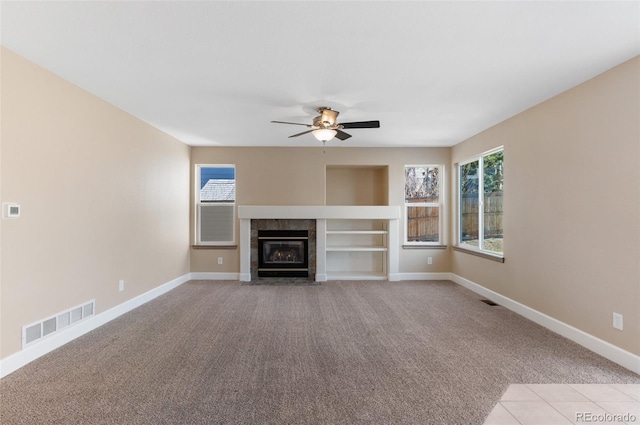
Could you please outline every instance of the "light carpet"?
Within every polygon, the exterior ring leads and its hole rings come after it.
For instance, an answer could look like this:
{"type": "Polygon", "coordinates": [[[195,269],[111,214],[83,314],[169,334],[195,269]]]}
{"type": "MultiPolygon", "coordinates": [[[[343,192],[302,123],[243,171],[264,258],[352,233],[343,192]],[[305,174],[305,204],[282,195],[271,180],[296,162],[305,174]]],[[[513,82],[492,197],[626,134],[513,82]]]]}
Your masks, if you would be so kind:
{"type": "Polygon", "coordinates": [[[0,423],[5,424],[65,423],[81,424],[481,424],[510,384],[525,383],[619,384],[640,383],[639,376],[500,306],[488,306],[474,293],[449,281],[339,281],[313,285],[244,285],[238,282],[191,281],[37,360],[1,380],[0,423]]]}

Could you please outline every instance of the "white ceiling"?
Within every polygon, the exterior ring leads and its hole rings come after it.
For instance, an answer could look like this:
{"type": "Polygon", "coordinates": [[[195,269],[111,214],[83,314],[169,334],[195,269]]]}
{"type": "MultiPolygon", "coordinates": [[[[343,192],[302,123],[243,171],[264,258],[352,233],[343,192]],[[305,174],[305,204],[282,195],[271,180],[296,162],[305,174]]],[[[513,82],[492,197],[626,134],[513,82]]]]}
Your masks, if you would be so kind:
{"type": "Polygon", "coordinates": [[[219,1],[69,2],[1,2],[1,44],[188,144],[218,146],[318,146],[311,134],[289,140],[286,136],[303,131],[304,127],[269,123],[273,120],[311,123],[315,107],[327,105],[341,112],[338,122],[381,120],[381,129],[348,129],[353,137],[343,142],[334,139],[331,144],[349,146],[450,146],[639,54],[640,50],[640,1],[504,1],[500,2],[390,1],[223,2],[219,1]]]}

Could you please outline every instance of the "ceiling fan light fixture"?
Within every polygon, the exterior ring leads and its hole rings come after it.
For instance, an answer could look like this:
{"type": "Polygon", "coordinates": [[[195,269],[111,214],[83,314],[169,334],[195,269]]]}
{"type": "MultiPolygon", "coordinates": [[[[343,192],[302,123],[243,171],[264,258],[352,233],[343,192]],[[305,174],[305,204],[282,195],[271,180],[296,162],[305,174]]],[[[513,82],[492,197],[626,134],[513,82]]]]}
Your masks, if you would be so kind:
{"type": "Polygon", "coordinates": [[[334,138],[337,133],[337,131],[332,129],[317,129],[312,131],[313,136],[319,141],[324,142],[330,141],[330,140],[334,138]]]}

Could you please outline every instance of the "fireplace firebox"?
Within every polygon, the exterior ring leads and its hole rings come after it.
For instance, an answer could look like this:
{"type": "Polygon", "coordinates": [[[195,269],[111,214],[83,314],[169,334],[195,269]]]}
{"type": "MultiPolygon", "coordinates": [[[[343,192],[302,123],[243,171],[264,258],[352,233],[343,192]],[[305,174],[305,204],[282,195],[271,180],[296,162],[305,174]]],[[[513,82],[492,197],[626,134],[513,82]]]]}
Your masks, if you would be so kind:
{"type": "Polygon", "coordinates": [[[308,259],[308,230],[258,230],[258,277],[308,277],[309,270],[308,259]]]}

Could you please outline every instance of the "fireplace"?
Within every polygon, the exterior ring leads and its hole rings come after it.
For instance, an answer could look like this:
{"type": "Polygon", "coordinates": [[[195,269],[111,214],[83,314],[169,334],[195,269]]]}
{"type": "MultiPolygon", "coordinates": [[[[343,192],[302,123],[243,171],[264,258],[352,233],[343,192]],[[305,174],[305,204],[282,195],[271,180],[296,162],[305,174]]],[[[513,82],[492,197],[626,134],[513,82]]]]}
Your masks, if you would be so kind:
{"type": "Polygon", "coordinates": [[[309,238],[307,230],[258,230],[258,277],[308,277],[309,273],[309,248],[308,246],[309,238]]]}

